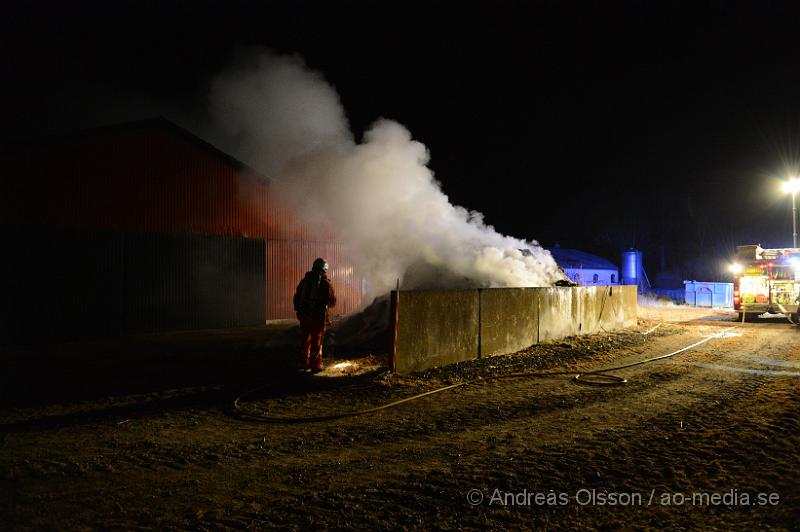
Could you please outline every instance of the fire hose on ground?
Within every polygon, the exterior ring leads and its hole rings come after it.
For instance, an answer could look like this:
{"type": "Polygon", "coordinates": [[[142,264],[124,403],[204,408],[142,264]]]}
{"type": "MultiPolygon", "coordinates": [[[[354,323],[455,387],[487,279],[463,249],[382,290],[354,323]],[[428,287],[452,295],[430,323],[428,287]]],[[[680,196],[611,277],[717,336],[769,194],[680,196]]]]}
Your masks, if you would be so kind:
{"type": "MultiPolygon", "coordinates": [[[[233,403],[233,409],[242,419],[271,423],[303,423],[329,421],[354,417],[374,413],[385,410],[438,393],[464,386],[479,384],[507,379],[538,378],[551,378],[571,375],[573,383],[592,386],[620,386],[629,382],[624,378],[610,373],[612,372],[646,364],[656,361],[672,357],[690,350],[714,339],[723,337],[730,331],[740,326],[733,326],[668,354],[648,358],[644,360],[622,365],[591,371],[577,373],[573,370],[530,372],[519,372],[474,379],[442,387],[371,408],[321,416],[295,417],[274,416],[266,414],[256,414],[243,411],[241,407],[243,402],[243,398],[251,395],[269,386],[264,385],[244,393],[237,397],[233,403]]],[[[642,334],[649,334],[663,324],[659,324],[642,334]]]]}

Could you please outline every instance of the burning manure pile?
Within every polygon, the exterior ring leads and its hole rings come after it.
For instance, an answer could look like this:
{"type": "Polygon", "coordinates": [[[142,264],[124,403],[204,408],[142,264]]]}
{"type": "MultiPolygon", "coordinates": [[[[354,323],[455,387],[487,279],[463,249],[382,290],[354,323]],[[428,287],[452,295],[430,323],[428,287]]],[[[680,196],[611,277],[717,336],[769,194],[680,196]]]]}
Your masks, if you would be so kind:
{"type": "Polygon", "coordinates": [[[352,339],[384,335],[389,324],[387,294],[400,279],[403,289],[552,286],[566,279],[550,254],[536,243],[500,234],[483,220],[483,214],[451,204],[428,165],[430,152],[400,123],[381,117],[364,132],[360,142],[351,131],[338,94],[320,73],[308,69],[300,58],[276,55],[266,50],[248,50],[232,67],[215,78],[210,86],[210,106],[215,126],[210,135],[219,146],[234,154],[271,179],[274,190],[309,226],[333,225],[339,238],[355,259],[366,282],[365,301],[376,301],[358,316],[352,316],[334,327],[334,343],[350,344],[352,339]]]}

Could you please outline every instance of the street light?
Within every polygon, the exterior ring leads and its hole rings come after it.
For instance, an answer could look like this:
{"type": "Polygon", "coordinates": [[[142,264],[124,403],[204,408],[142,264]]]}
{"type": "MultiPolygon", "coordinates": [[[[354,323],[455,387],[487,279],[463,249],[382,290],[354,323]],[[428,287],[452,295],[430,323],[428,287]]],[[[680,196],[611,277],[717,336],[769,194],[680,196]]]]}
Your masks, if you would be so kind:
{"type": "Polygon", "coordinates": [[[783,183],[783,188],[784,192],[791,193],[792,201],[792,210],[793,232],[793,248],[797,248],[797,222],[796,201],[795,197],[797,192],[800,191],[800,178],[795,177],[783,183]]]}

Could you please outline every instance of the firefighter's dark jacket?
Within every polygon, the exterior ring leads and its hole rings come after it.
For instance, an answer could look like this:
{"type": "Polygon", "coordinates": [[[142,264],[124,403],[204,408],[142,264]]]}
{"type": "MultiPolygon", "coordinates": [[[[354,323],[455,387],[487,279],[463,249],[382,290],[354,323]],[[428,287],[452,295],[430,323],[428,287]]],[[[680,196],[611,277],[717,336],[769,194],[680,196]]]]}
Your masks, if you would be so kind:
{"type": "Polygon", "coordinates": [[[334,289],[325,271],[313,270],[306,273],[304,277],[298,285],[293,299],[294,309],[298,316],[317,320],[316,319],[328,321],[328,308],[336,306],[336,298],[334,289]]]}

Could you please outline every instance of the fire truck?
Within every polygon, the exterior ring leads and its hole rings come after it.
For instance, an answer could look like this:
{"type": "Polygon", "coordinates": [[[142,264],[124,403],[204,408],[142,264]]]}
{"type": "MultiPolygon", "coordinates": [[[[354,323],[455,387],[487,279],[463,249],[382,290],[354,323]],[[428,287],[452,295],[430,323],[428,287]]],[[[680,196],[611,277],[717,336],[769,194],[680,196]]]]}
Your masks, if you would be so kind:
{"type": "Polygon", "coordinates": [[[740,321],[766,312],[790,315],[797,321],[798,307],[798,295],[800,291],[800,248],[787,248],[765,249],[758,245],[744,245],[736,247],[736,261],[731,267],[734,277],[734,309],[738,311],[740,321]]]}

